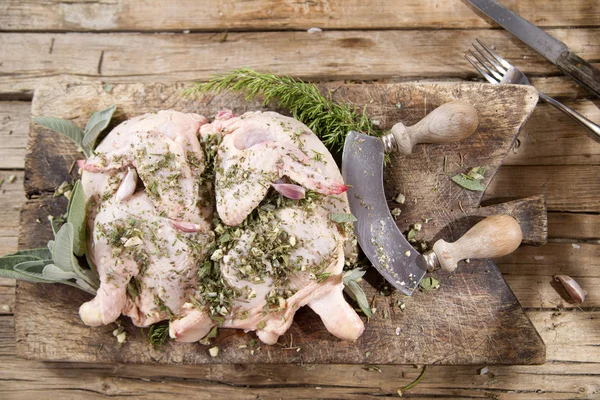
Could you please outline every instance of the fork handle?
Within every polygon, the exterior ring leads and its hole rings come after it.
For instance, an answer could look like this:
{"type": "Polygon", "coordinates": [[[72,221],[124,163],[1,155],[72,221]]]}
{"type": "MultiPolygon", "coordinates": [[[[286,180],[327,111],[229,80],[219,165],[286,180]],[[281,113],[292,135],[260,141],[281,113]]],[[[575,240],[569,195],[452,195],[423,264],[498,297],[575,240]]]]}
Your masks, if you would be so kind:
{"type": "Polygon", "coordinates": [[[588,129],[590,135],[595,141],[600,142],[600,126],[596,124],[577,112],[554,99],[540,92],[538,96],[548,103],[552,105],[563,112],[568,115],[575,120],[588,129]]]}

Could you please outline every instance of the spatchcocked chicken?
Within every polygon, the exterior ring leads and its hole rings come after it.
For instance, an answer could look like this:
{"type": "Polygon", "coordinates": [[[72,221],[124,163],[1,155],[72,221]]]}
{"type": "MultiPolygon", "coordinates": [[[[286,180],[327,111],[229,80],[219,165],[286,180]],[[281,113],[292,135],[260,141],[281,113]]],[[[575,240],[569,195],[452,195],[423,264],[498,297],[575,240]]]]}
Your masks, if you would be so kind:
{"type": "Polygon", "coordinates": [[[353,253],[351,226],[333,222],[329,215],[349,212],[344,183],[333,158],[318,138],[303,123],[273,112],[250,112],[237,117],[227,110],[218,113],[212,123],[200,115],[168,111],[143,115],[124,122],[111,131],[89,159],[81,162],[83,187],[88,206],[88,257],[97,269],[101,284],[95,298],[81,306],[80,315],[84,323],[95,326],[111,323],[122,314],[129,316],[136,326],[144,327],[168,319],[170,336],[178,341],[189,342],[201,340],[215,326],[255,331],[264,343],[273,344],[291,325],[296,311],[306,304],[315,311],[332,334],[345,340],[355,340],[363,333],[363,322],[343,297],[342,268],[353,253]]]}

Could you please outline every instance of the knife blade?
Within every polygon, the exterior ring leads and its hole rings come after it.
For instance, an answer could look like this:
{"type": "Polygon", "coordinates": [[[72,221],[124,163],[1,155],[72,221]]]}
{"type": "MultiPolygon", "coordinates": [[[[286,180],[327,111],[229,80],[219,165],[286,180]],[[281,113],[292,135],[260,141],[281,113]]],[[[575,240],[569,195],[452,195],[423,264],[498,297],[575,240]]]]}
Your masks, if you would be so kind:
{"type": "Polygon", "coordinates": [[[470,3],[497,23],[554,64],[563,72],[570,76],[597,96],[600,97],[600,71],[592,65],[571,51],[564,43],[553,37],[535,25],[526,20],[515,13],[507,9],[496,1],[492,0],[469,0],[470,3]]]}
{"type": "Polygon", "coordinates": [[[342,175],[346,183],[350,183],[347,194],[351,212],[358,220],[353,224],[358,243],[367,257],[386,280],[403,293],[410,296],[414,291],[427,271],[427,263],[424,257],[416,251],[399,230],[387,206],[383,184],[384,144],[380,138],[365,135],[355,131],[351,131],[346,138],[343,152],[342,175]]]}
{"type": "Polygon", "coordinates": [[[471,135],[476,130],[478,123],[477,111],[469,104],[457,101],[444,104],[433,111],[414,126],[406,127],[401,123],[396,124],[388,135],[379,138],[352,131],[346,136],[342,159],[342,174],[345,182],[350,184],[347,193],[351,211],[357,219],[354,226],[358,242],[365,254],[382,275],[395,287],[406,295],[412,294],[427,271],[427,259],[417,252],[399,230],[387,206],[383,184],[383,175],[384,153],[391,152],[410,154],[415,143],[446,143],[456,141],[471,135]]]}
{"type": "Polygon", "coordinates": [[[420,255],[407,240],[397,226],[387,206],[383,184],[384,153],[391,152],[410,153],[415,143],[446,143],[459,140],[471,135],[477,129],[478,121],[476,110],[469,104],[462,102],[451,102],[440,106],[414,126],[406,127],[399,122],[392,128],[391,133],[381,138],[366,135],[352,130],[346,138],[342,158],[342,174],[345,182],[350,184],[347,192],[350,208],[357,219],[354,223],[354,228],[360,248],[384,278],[401,292],[411,296],[428,270],[439,268],[450,273],[456,269],[458,261],[467,258],[486,258],[503,256],[515,250],[522,241],[522,232],[517,221],[506,215],[491,216],[478,223],[453,244],[441,239],[435,242],[432,250],[420,255]]]}

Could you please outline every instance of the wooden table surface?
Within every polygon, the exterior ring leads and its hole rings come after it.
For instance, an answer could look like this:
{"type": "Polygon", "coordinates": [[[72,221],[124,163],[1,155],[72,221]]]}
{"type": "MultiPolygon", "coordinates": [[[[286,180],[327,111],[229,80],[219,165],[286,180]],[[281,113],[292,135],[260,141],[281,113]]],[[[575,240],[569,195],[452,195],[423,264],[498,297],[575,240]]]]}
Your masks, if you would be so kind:
{"type": "MultiPolygon", "coordinates": [[[[19,211],[25,199],[23,188],[23,158],[27,141],[32,93],[40,83],[55,80],[101,81],[106,83],[196,81],[243,66],[287,74],[315,81],[341,80],[386,82],[475,80],[479,78],[461,54],[479,37],[530,76],[534,86],[600,123],[600,102],[540,56],[460,0],[437,1],[355,0],[218,1],[96,0],[72,1],[48,0],[3,0],[0,6],[0,180],[5,179],[0,189],[0,255],[18,249],[19,211]],[[310,27],[320,27],[324,32],[308,33],[310,27]]],[[[539,248],[522,246],[513,255],[497,260],[502,273],[547,345],[547,363],[540,366],[490,366],[486,375],[479,375],[480,366],[458,367],[431,366],[420,383],[404,396],[460,398],[543,399],[600,398],[600,248],[600,146],[587,137],[585,131],[560,112],[540,103],[521,133],[518,147],[510,153],[485,195],[488,202],[544,194],[548,197],[549,243],[539,248]],[[589,294],[581,308],[567,301],[552,282],[552,275],[559,273],[573,276],[589,294]]],[[[16,358],[13,316],[14,282],[5,279],[0,282],[0,398],[70,398],[120,396],[160,399],[174,395],[204,398],[362,398],[398,397],[396,390],[417,378],[421,366],[380,366],[381,372],[358,365],[238,365],[176,366],[46,363],[16,358]]],[[[547,1],[537,0],[500,0],[505,5],[550,32],[584,58],[600,67],[600,0],[547,1]]]]}

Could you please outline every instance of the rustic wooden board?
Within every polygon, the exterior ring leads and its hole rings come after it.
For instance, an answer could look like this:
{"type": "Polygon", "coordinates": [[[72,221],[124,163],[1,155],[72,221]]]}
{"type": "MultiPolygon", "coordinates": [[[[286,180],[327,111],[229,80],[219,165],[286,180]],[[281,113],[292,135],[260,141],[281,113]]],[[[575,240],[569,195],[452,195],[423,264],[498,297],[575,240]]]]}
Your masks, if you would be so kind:
{"type": "MultiPolygon", "coordinates": [[[[545,359],[545,347],[494,264],[485,260],[462,265],[459,272],[451,275],[436,273],[443,286],[435,292],[415,294],[411,299],[396,294],[386,297],[376,294],[381,282],[375,273],[367,277],[366,290],[378,311],[368,324],[364,335],[354,343],[341,342],[330,335],[310,310],[300,310],[289,332],[279,340],[282,346],[261,346],[252,356],[249,349],[239,349],[240,345],[249,343],[252,335],[232,330],[221,330],[215,342],[222,349],[218,357],[210,358],[205,345],[170,343],[158,351],[143,340],[139,329],[127,324],[129,341],[120,348],[111,333],[113,327],[90,328],[83,325],[77,315],[77,307],[90,296],[66,286],[22,284],[18,286],[16,305],[17,352],[20,356],[47,360],[180,363],[189,364],[212,363],[428,363],[468,364],[473,363],[542,363],[545,359]],[[399,299],[407,303],[404,313],[395,305],[399,299]],[[283,349],[293,342],[301,351],[283,349]],[[385,309],[389,319],[383,319],[385,309]]],[[[424,217],[433,218],[422,230],[423,239],[429,241],[441,235],[452,239],[466,229],[460,220],[475,212],[482,195],[461,190],[448,180],[449,176],[475,165],[487,166],[486,183],[491,180],[519,130],[535,106],[537,95],[534,88],[475,84],[398,84],[394,85],[344,85],[333,87],[336,99],[367,106],[369,114],[387,128],[400,119],[410,126],[443,102],[461,98],[474,104],[480,115],[480,127],[475,135],[459,144],[418,146],[414,155],[393,161],[388,170],[388,194],[392,196],[401,189],[409,201],[402,208],[401,228],[424,217]],[[443,171],[443,156],[448,156],[447,171],[443,171]]],[[[119,107],[118,120],[157,109],[170,108],[212,115],[223,106],[239,112],[260,108],[260,102],[245,102],[242,96],[229,94],[189,99],[181,97],[181,86],[156,84],[115,85],[109,93],[100,85],[75,85],[64,84],[40,88],[35,94],[32,115],[51,115],[69,118],[81,126],[91,111],[116,103],[119,107]]],[[[56,199],[47,194],[63,181],[72,178],[68,173],[70,165],[80,156],[69,142],[34,125],[26,162],[26,191],[29,196],[42,196],[30,201],[22,211],[21,247],[40,246],[50,237],[44,216],[64,211],[64,199],[56,199]],[[39,226],[32,224],[38,218],[43,223],[39,226]]],[[[530,232],[545,232],[543,228],[530,232]]]]}

